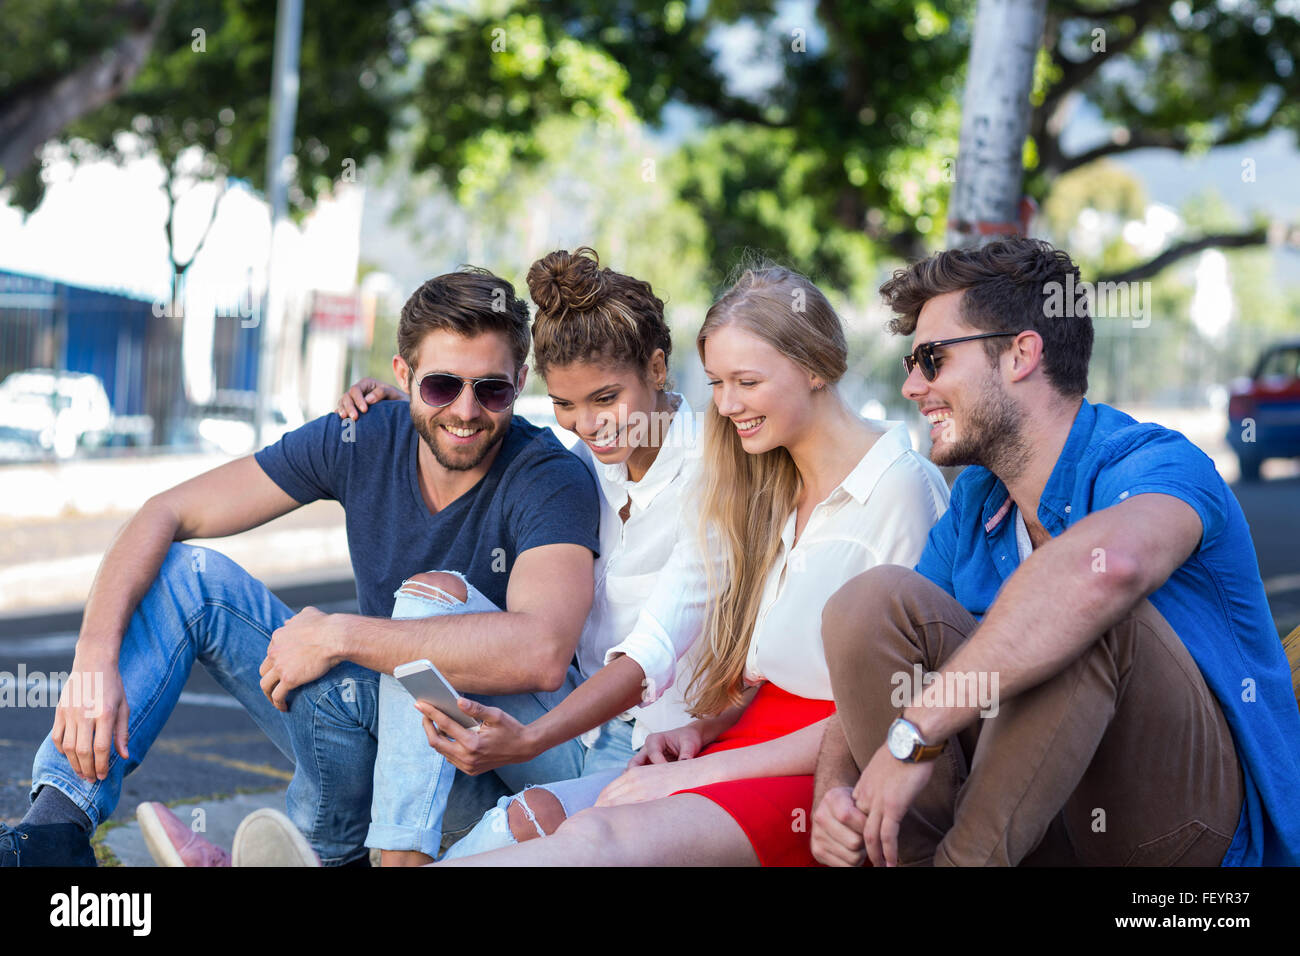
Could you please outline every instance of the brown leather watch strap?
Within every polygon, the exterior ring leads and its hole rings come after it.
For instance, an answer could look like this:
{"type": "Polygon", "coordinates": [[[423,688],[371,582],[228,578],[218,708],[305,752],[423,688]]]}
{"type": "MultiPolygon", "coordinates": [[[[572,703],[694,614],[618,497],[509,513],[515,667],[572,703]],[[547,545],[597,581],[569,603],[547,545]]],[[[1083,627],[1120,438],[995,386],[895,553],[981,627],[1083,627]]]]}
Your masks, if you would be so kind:
{"type": "Polygon", "coordinates": [[[916,749],[912,760],[917,763],[927,761],[936,758],[945,748],[947,740],[938,744],[926,746],[922,746],[916,749]]]}

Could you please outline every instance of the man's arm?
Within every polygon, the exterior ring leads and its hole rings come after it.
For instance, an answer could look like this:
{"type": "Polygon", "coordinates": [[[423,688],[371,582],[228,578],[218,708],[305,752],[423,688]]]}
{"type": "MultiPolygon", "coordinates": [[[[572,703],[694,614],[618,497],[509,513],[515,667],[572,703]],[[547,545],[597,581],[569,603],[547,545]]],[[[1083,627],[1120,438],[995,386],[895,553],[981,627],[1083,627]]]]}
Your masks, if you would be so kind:
{"type": "Polygon", "coordinates": [[[430,659],[460,693],[500,694],[556,690],[562,686],[593,600],[593,553],[584,546],[566,543],[534,547],[517,556],[509,578],[505,612],[445,615],[422,619],[398,620],[334,614],[324,619],[331,666],[346,659],[377,671],[391,673],[397,665],[420,658],[430,659]]]}
{"type": "MultiPolygon", "coordinates": [[[[944,674],[997,672],[1000,697],[1011,698],[1060,672],[1103,633],[1122,619],[1136,603],[1155,591],[1196,551],[1202,536],[1202,521],[1191,506],[1171,494],[1143,493],[1093,513],[1032,553],[1008,580],[974,634],[948,662],[944,674]]],[[[929,742],[946,739],[976,719],[980,707],[925,708],[916,698],[903,713],[929,742]]]]}
{"type": "Polygon", "coordinates": [[[115,737],[119,754],[125,758],[128,711],[117,669],[120,645],[131,615],[153,582],[173,541],[226,536],[250,529],[299,507],[299,503],[280,489],[251,456],[225,464],[154,496],[122,527],[103,558],[88,596],[73,665],[73,673],[103,674],[105,692],[101,707],[73,707],[61,701],[55,717],[53,739],[78,773],[90,779],[106,777],[109,753],[115,737]]]}

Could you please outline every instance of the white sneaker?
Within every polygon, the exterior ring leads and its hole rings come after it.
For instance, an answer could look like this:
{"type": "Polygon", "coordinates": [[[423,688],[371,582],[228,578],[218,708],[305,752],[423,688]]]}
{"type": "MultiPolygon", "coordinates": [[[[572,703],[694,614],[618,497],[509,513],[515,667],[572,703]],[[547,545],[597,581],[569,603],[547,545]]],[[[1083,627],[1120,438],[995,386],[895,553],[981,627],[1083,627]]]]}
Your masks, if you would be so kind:
{"type": "Polygon", "coordinates": [[[322,864],[308,842],[285,814],[275,809],[263,808],[253,812],[242,821],[235,835],[232,850],[232,867],[320,867],[322,864]]]}

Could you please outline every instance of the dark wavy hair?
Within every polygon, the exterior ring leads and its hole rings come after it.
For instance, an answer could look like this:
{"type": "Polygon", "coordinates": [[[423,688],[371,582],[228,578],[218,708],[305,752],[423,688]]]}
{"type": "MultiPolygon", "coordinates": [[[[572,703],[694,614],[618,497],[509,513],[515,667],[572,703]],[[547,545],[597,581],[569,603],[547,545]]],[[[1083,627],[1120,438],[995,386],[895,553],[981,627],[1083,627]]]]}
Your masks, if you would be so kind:
{"type": "Polygon", "coordinates": [[[470,338],[486,332],[503,333],[509,341],[516,372],[526,362],[530,342],[528,306],[516,293],[511,283],[482,268],[464,265],[458,271],[429,279],[413,293],[402,308],[398,326],[397,340],[399,355],[414,370],[419,344],[431,330],[445,329],[470,338]]]}
{"type": "Polygon", "coordinates": [[[644,370],[657,349],[663,350],[666,361],[672,350],[671,334],[664,318],[664,307],[649,283],[600,266],[597,252],[585,246],[572,251],[556,250],[536,261],[529,270],[526,280],[537,311],[533,327],[535,365],[543,378],[549,368],[579,361],[597,361],[644,370]]]}
{"type": "MultiPolygon", "coordinates": [[[[887,326],[893,334],[913,335],[920,311],[927,301],[946,292],[961,290],[960,315],[965,324],[983,332],[1035,330],[1043,339],[1043,369],[1048,380],[1064,397],[1084,396],[1088,386],[1088,370],[1094,338],[1093,323],[1083,299],[1065,315],[1049,315],[1046,304],[1053,291],[1067,288],[1067,275],[1073,275],[1073,286],[1078,286],[1080,271],[1067,253],[1040,239],[1012,238],[992,242],[980,248],[946,250],[898,271],[880,287],[880,292],[897,316],[887,326]]],[[[991,363],[1010,345],[1007,337],[982,340],[982,344],[991,363]]]]}

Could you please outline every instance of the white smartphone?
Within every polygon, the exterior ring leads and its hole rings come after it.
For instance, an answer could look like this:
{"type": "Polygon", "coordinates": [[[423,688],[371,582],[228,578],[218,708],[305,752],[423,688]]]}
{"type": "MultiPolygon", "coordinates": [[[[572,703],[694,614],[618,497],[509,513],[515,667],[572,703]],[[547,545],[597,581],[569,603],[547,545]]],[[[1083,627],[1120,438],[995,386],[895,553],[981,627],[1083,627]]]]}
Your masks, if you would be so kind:
{"type": "Polygon", "coordinates": [[[445,714],[467,729],[477,729],[479,722],[463,713],[457,705],[459,695],[446,679],[428,659],[420,659],[398,666],[392,674],[415,699],[429,702],[445,714]]]}

